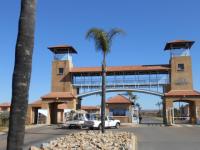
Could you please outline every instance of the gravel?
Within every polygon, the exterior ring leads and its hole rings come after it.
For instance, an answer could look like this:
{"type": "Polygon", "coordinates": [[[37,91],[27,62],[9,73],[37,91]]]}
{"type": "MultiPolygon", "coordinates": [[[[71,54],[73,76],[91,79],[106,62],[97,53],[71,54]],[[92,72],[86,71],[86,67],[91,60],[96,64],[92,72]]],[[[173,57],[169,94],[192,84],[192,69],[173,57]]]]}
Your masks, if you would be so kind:
{"type": "Polygon", "coordinates": [[[103,134],[101,132],[97,131],[87,131],[89,132],[84,132],[74,133],[58,138],[47,143],[42,143],[40,148],[35,147],[31,147],[30,150],[132,150],[134,149],[135,141],[135,137],[132,133],[124,132],[107,132],[103,134]]]}

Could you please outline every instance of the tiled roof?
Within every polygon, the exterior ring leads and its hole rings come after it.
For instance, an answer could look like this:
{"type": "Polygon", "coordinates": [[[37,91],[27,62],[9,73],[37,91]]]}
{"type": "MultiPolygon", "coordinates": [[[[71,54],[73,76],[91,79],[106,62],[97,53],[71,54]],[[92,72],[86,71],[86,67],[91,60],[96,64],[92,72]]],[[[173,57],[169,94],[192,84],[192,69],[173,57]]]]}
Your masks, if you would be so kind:
{"type": "Polygon", "coordinates": [[[200,96],[200,92],[193,90],[172,90],[167,93],[165,93],[165,96],[173,96],[171,97],[176,96],[184,96],[182,97],[187,96],[200,96]]]}
{"type": "Polygon", "coordinates": [[[75,96],[70,92],[52,92],[48,94],[41,97],[43,99],[41,100],[50,99],[65,99],[74,98],[75,96]]]}
{"type": "Polygon", "coordinates": [[[98,106],[81,106],[81,109],[84,110],[100,110],[100,107],[98,106]]]}
{"type": "MultiPolygon", "coordinates": [[[[149,65],[133,66],[107,66],[106,68],[107,72],[117,72],[122,71],[126,72],[131,71],[169,71],[170,67],[168,64],[163,64],[165,65],[149,65]]],[[[80,73],[84,72],[82,73],[93,72],[101,72],[101,67],[76,67],[72,68],[70,72],[73,73],[80,73]]]]}
{"type": "Polygon", "coordinates": [[[0,107],[10,107],[11,105],[12,104],[6,102],[4,103],[0,103],[0,107]]]}
{"type": "Polygon", "coordinates": [[[34,105],[41,105],[42,104],[42,100],[37,100],[35,101],[29,104],[34,105]]]}
{"type": "Polygon", "coordinates": [[[58,54],[69,53],[67,52],[72,53],[77,53],[77,52],[72,46],[66,45],[58,45],[54,46],[51,46],[47,48],[53,52],[53,53],[58,54]]]}
{"type": "Polygon", "coordinates": [[[165,50],[178,49],[183,48],[190,49],[194,43],[194,41],[184,40],[177,40],[173,41],[166,43],[166,45],[164,49],[165,50]]]}
{"type": "Polygon", "coordinates": [[[128,104],[131,104],[132,102],[127,98],[121,95],[117,95],[117,96],[111,98],[105,103],[110,104],[115,104],[113,103],[118,104],[123,104],[121,103],[126,104],[124,103],[128,104]]]}

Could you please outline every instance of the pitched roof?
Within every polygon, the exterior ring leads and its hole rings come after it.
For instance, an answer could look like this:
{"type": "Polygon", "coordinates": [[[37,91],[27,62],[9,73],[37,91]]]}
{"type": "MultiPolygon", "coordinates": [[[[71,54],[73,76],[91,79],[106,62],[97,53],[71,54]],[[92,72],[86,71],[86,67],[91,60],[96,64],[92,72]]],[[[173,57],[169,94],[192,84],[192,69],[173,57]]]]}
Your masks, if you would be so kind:
{"type": "Polygon", "coordinates": [[[40,99],[41,100],[37,100],[29,104],[32,106],[34,106],[41,107],[42,103],[42,100],[40,99]]]}
{"type": "Polygon", "coordinates": [[[52,92],[48,93],[48,94],[41,97],[43,99],[41,100],[50,99],[66,99],[75,98],[75,96],[70,92],[52,92]]]}
{"type": "Polygon", "coordinates": [[[164,49],[165,50],[180,49],[182,48],[189,49],[191,48],[195,41],[183,40],[177,40],[173,41],[166,43],[166,45],[164,49]]]}
{"type": "Polygon", "coordinates": [[[193,90],[172,90],[167,93],[165,93],[165,96],[174,97],[181,96],[185,97],[186,96],[200,96],[200,92],[193,90]]]}
{"type": "Polygon", "coordinates": [[[72,53],[78,54],[77,53],[77,52],[72,46],[66,45],[57,45],[55,46],[51,46],[47,48],[53,52],[53,53],[57,54],[72,53]]]}
{"type": "MultiPolygon", "coordinates": [[[[166,64],[162,64],[164,65],[149,65],[133,66],[107,66],[106,69],[108,73],[111,72],[119,72],[123,71],[124,72],[128,72],[133,71],[131,72],[138,71],[162,71],[166,72],[170,70],[170,65],[166,64]]],[[[101,67],[75,67],[70,70],[71,73],[84,73],[93,72],[100,73],[101,71],[101,67]]]]}
{"type": "Polygon", "coordinates": [[[81,106],[81,109],[84,110],[100,110],[100,107],[98,106],[81,106]]]}
{"type": "Polygon", "coordinates": [[[0,107],[10,107],[12,105],[10,103],[6,102],[2,103],[0,103],[0,107]]]}
{"type": "Polygon", "coordinates": [[[121,103],[126,104],[124,103],[128,104],[131,104],[132,102],[127,98],[121,95],[116,95],[118,96],[113,97],[107,100],[109,101],[105,102],[108,104],[123,104],[121,103]]]}
{"type": "Polygon", "coordinates": [[[42,102],[41,98],[40,100],[37,100],[29,104],[41,104],[42,102]]]}

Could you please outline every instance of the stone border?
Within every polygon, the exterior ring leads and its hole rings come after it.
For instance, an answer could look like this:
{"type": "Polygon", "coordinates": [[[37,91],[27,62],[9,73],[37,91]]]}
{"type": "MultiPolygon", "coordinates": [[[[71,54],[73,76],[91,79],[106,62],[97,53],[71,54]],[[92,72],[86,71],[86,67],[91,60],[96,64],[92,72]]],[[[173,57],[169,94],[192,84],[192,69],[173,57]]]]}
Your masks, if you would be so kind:
{"type": "Polygon", "coordinates": [[[133,133],[125,132],[107,132],[104,134],[99,133],[101,132],[82,132],[78,133],[72,133],[68,135],[62,137],[56,138],[55,139],[50,141],[47,143],[43,143],[41,144],[41,148],[33,146],[30,147],[30,150],[39,150],[65,149],[65,148],[68,149],[68,148],[85,150],[88,148],[85,147],[91,147],[93,149],[100,149],[107,150],[106,147],[109,149],[113,149],[116,150],[120,148],[124,148],[130,150],[137,150],[138,148],[137,138],[133,133]],[[96,140],[90,140],[94,138],[96,140]],[[123,144],[124,141],[128,141],[124,143],[123,144]],[[89,140],[90,142],[87,141],[89,140]]]}

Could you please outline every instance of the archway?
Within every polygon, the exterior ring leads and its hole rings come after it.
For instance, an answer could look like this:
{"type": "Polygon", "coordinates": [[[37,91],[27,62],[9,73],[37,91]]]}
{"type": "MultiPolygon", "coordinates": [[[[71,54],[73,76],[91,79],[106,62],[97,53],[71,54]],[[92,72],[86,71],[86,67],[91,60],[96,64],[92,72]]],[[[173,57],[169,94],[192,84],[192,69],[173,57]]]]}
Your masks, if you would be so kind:
{"type": "Polygon", "coordinates": [[[189,124],[193,123],[195,119],[195,115],[196,111],[195,109],[195,105],[194,101],[188,100],[177,100],[173,101],[172,118],[172,123],[175,124],[189,124]]]}
{"type": "MultiPolygon", "coordinates": [[[[113,89],[106,89],[106,93],[113,92],[129,92],[127,91],[131,92],[135,92],[144,93],[157,96],[161,97],[165,95],[162,93],[148,90],[140,89],[133,89],[119,88],[115,89],[117,88],[113,89]]],[[[93,91],[80,94],[75,97],[78,99],[92,95],[99,94],[103,91],[100,90],[95,90],[97,91],[93,91]]]]}
{"type": "MultiPolygon", "coordinates": [[[[116,93],[121,94],[125,92],[133,92],[139,94],[137,93],[141,93],[145,95],[150,95],[154,96],[153,99],[155,99],[155,97],[159,97],[161,102],[162,102],[162,98],[164,94],[159,92],[152,91],[141,89],[131,89],[123,88],[120,88],[116,89],[106,89],[106,92],[110,94],[111,93],[116,93]]],[[[79,101],[83,101],[84,102],[86,97],[89,97],[93,95],[100,95],[102,91],[100,90],[95,90],[97,91],[88,92],[77,95],[76,97],[79,102],[78,102],[79,108],[78,106],[79,110],[81,108],[80,105],[82,102],[79,101]]],[[[163,116],[161,115],[162,111],[162,107],[161,105],[159,110],[156,110],[156,114],[154,111],[154,115],[157,115],[153,118],[155,119],[155,117],[160,118],[162,118],[159,121],[155,121],[155,120],[148,122],[151,124],[163,124],[163,116]],[[159,115],[161,116],[158,116],[159,115]]],[[[156,103],[157,101],[158,100],[154,101],[156,103]]],[[[146,101],[148,100],[150,99],[146,99],[146,101]]],[[[134,107],[137,108],[137,106],[134,107]]],[[[139,106],[138,109],[139,111],[139,106]]]]}

